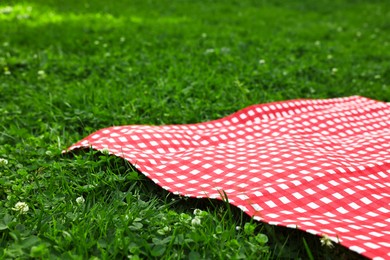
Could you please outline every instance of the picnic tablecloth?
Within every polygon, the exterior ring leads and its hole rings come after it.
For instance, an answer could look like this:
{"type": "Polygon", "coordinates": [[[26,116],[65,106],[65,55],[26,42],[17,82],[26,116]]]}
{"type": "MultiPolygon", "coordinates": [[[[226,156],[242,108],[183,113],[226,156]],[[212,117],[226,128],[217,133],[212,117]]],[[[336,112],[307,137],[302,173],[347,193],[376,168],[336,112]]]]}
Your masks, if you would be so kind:
{"type": "Polygon", "coordinates": [[[226,193],[230,202],[257,220],[277,225],[300,229],[313,234],[329,236],[331,240],[367,257],[377,259],[390,259],[390,104],[358,96],[331,99],[302,99],[249,106],[231,115],[214,121],[192,124],[156,126],[142,125],[114,126],[99,130],[71,146],[68,150],[91,147],[126,159],[140,171],[163,188],[173,193],[196,198],[211,198],[222,199],[221,194],[226,193]]]}

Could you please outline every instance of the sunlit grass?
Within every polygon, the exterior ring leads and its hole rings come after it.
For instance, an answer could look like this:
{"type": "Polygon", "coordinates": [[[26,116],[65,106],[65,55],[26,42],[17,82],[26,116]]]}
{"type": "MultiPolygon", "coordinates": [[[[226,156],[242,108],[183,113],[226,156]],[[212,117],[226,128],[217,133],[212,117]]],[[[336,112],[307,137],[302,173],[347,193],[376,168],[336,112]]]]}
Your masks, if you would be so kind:
{"type": "Polygon", "coordinates": [[[138,24],[149,24],[155,23],[162,24],[180,24],[185,22],[189,22],[189,18],[184,16],[148,17],[143,17],[135,15],[127,16],[115,16],[109,13],[105,13],[95,12],[91,13],[75,12],[60,13],[46,6],[33,3],[21,3],[13,5],[0,6],[0,20],[6,22],[17,22],[29,26],[43,26],[48,24],[77,23],[98,24],[101,26],[105,24],[114,27],[125,26],[128,21],[138,24]]]}
{"type": "MultiPolygon", "coordinates": [[[[74,23],[96,23],[103,24],[108,23],[112,25],[123,25],[124,22],[123,19],[117,18],[112,15],[108,14],[98,13],[88,13],[84,14],[80,13],[71,13],[61,14],[47,7],[41,5],[24,3],[25,4],[18,4],[11,6],[6,6],[0,7],[0,20],[10,22],[17,22],[24,25],[29,26],[43,26],[49,24],[74,23]]],[[[130,19],[137,21],[139,21],[142,19],[135,17],[130,19]]]]}

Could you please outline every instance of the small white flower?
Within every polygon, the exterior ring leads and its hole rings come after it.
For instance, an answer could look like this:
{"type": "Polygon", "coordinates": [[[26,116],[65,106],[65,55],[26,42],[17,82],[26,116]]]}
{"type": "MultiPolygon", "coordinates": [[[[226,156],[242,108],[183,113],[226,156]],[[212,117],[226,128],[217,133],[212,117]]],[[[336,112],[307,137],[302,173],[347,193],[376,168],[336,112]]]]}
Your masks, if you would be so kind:
{"type": "Polygon", "coordinates": [[[38,74],[38,78],[43,79],[46,77],[46,74],[44,70],[40,70],[36,73],[38,74]]]}
{"type": "Polygon", "coordinates": [[[336,68],[332,68],[331,70],[331,74],[334,75],[338,72],[338,69],[336,68]]]}
{"type": "Polygon", "coordinates": [[[209,213],[206,211],[201,210],[199,209],[195,209],[193,213],[194,214],[196,218],[200,218],[201,219],[207,216],[208,216],[209,213]]]}
{"type": "Polygon", "coordinates": [[[22,202],[17,202],[14,207],[13,209],[12,207],[13,210],[18,212],[20,214],[26,214],[28,212],[29,208],[30,207],[26,204],[28,203],[22,202]]]}
{"type": "Polygon", "coordinates": [[[9,6],[6,6],[0,9],[0,14],[8,14],[13,12],[13,7],[9,6]]]}
{"type": "Polygon", "coordinates": [[[215,50],[211,48],[212,49],[207,49],[205,52],[206,56],[208,54],[210,54],[215,52],[215,50]]]}
{"type": "Polygon", "coordinates": [[[321,244],[322,246],[326,246],[330,248],[334,247],[334,246],[329,236],[328,236],[324,234],[320,239],[321,244]]]}
{"type": "Polygon", "coordinates": [[[7,165],[8,164],[8,160],[3,158],[0,158],[0,165],[7,165]]]}
{"type": "Polygon", "coordinates": [[[236,226],[236,231],[242,230],[241,229],[241,227],[240,226],[236,226]]]}
{"type": "Polygon", "coordinates": [[[262,64],[260,65],[265,64],[265,60],[264,59],[261,59],[259,60],[259,64],[262,64]]]}
{"type": "Polygon", "coordinates": [[[80,205],[84,204],[85,200],[81,195],[80,197],[76,198],[76,203],[80,205]]]}
{"type": "Polygon", "coordinates": [[[196,217],[192,219],[191,224],[193,226],[197,226],[201,224],[201,219],[198,217],[196,217]]]}
{"type": "Polygon", "coordinates": [[[193,213],[195,216],[198,216],[202,214],[202,210],[199,209],[195,209],[193,213]]]}

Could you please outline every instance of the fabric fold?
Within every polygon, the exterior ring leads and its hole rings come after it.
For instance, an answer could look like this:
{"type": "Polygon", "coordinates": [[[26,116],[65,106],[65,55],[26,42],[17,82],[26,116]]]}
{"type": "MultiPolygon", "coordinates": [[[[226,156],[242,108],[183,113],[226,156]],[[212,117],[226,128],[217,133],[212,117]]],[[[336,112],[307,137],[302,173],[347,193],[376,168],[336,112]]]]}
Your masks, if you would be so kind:
{"type": "Polygon", "coordinates": [[[380,259],[390,258],[390,167],[390,104],[356,96],[342,98],[326,99],[304,99],[253,105],[221,119],[195,124],[158,126],[136,125],[108,127],[95,132],[71,146],[68,151],[81,148],[91,148],[101,151],[105,150],[128,161],[157,184],[172,193],[198,198],[220,198],[222,190],[228,197],[229,202],[256,219],[267,223],[300,229],[315,234],[329,236],[334,242],[339,243],[367,257],[380,259]]]}

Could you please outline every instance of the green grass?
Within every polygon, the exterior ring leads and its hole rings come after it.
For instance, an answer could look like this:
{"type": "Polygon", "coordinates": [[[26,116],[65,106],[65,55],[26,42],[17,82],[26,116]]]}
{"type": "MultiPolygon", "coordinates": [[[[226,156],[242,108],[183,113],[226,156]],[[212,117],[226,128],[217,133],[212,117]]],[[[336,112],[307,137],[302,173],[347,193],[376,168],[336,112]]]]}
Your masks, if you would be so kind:
{"type": "Polygon", "coordinates": [[[319,238],[298,231],[265,225],[252,221],[236,209],[215,201],[202,201],[172,196],[159,189],[121,160],[92,152],[80,153],[74,157],[60,156],[61,151],[88,134],[103,127],[128,124],[166,124],[193,123],[219,118],[252,104],[297,98],[327,98],[352,95],[361,95],[390,102],[390,4],[386,0],[288,1],[223,0],[207,1],[178,0],[170,1],[77,1],[31,0],[31,1],[0,1],[0,157],[7,160],[8,164],[0,163],[0,259],[55,258],[67,259],[158,258],[223,259],[228,258],[322,258],[359,257],[339,247],[331,248],[321,247],[319,238]],[[29,207],[27,214],[19,214],[13,209],[18,201],[26,202],[29,207]],[[197,207],[205,211],[198,218],[192,213],[197,207]],[[76,198],[83,196],[85,203],[77,204],[76,198]]]}

